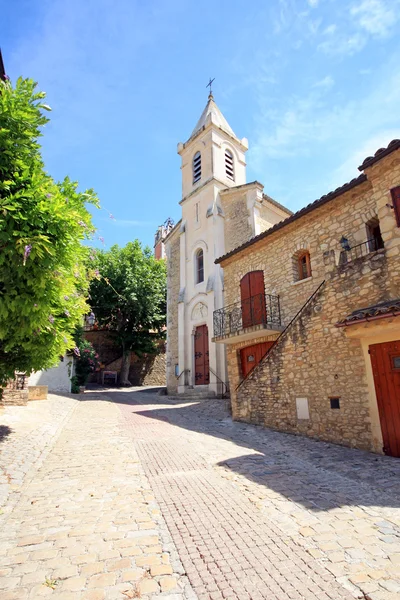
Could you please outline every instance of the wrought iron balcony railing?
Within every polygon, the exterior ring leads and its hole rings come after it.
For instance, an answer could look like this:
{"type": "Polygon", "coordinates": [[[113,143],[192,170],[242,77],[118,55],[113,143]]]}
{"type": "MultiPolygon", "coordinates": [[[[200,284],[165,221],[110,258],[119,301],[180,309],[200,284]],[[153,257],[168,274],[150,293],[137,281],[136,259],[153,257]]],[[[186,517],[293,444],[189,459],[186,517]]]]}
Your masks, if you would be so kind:
{"type": "Polygon", "coordinates": [[[214,311],[213,315],[214,337],[216,338],[230,335],[236,333],[241,330],[257,325],[263,325],[268,328],[273,328],[273,325],[281,326],[281,317],[279,296],[259,294],[249,298],[214,311]]]}
{"type": "Polygon", "coordinates": [[[372,238],[361,243],[351,247],[346,248],[341,252],[339,261],[339,265],[347,264],[346,263],[357,259],[366,256],[371,253],[384,248],[383,242],[381,238],[372,238]]]}

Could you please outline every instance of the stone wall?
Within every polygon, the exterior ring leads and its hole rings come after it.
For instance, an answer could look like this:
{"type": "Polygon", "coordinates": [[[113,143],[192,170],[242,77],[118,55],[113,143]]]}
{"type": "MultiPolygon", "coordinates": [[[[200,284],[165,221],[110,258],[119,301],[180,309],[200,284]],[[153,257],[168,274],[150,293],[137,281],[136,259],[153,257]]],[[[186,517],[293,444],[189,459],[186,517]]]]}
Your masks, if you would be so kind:
{"type": "Polygon", "coordinates": [[[240,280],[248,271],[264,269],[266,293],[280,296],[283,325],[287,325],[321,283],[325,281],[320,293],[301,315],[282,340],[242,383],[238,353],[239,348],[265,340],[253,339],[239,345],[227,345],[228,369],[234,418],[261,424],[284,431],[293,432],[370,450],[379,450],[371,434],[370,401],[366,377],[365,363],[360,340],[347,338],[344,329],[335,327],[335,323],[357,309],[400,296],[400,229],[396,227],[393,211],[390,207],[390,188],[400,184],[400,152],[396,152],[369,169],[368,180],[257,243],[223,262],[226,305],[240,300],[240,280]],[[341,249],[339,241],[343,234],[355,244],[367,240],[366,223],[375,216],[379,217],[385,248],[340,265],[341,249]],[[312,277],[299,282],[295,281],[292,258],[301,249],[310,250],[312,277]],[[296,405],[298,398],[307,398],[309,418],[299,420],[296,405]],[[330,398],[339,398],[340,409],[331,408],[330,398]]]}
{"type": "Polygon", "coordinates": [[[177,393],[178,381],[175,372],[175,365],[179,364],[178,347],[178,304],[180,284],[180,245],[179,232],[177,229],[167,241],[166,247],[167,257],[167,340],[166,363],[166,376],[168,393],[177,393]]]}
{"type": "MultiPolygon", "coordinates": [[[[166,361],[165,346],[164,342],[160,342],[159,354],[144,354],[140,357],[132,353],[129,375],[130,382],[135,386],[147,385],[162,386],[166,386],[166,361]]],[[[115,338],[112,333],[106,330],[94,330],[85,332],[85,338],[92,343],[96,351],[99,355],[99,361],[106,366],[107,370],[120,371],[122,362],[121,355],[121,347],[116,343],[115,338]]],[[[101,373],[94,373],[88,381],[101,383],[101,373]]]]}
{"type": "Polygon", "coordinates": [[[247,241],[252,237],[253,233],[249,217],[249,212],[247,206],[247,202],[246,191],[243,190],[239,193],[232,192],[227,195],[221,195],[221,203],[225,218],[225,252],[229,252],[236,247],[247,241]]]}
{"type": "Polygon", "coordinates": [[[28,397],[27,378],[21,373],[17,373],[15,379],[10,379],[7,384],[2,390],[2,394],[0,400],[0,406],[14,405],[17,406],[25,406],[28,402],[28,397]]]}
{"type": "Polygon", "coordinates": [[[28,401],[28,389],[18,390],[4,389],[1,401],[0,400],[0,405],[6,406],[9,405],[19,406],[23,406],[27,405],[28,401]]]}

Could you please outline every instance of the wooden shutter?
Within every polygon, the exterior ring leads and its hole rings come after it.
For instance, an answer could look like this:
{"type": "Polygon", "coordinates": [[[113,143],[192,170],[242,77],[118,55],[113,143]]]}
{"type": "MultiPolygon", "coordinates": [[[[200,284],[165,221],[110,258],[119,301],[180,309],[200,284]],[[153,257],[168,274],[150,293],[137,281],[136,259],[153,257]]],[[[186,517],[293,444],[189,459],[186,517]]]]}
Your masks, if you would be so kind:
{"type": "Polygon", "coordinates": [[[263,271],[258,271],[250,272],[250,289],[251,303],[252,325],[261,324],[266,322],[265,298],[264,275],[263,271]]]}
{"type": "Polygon", "coordinates": [[[264,282],[264,276],[263,271],[254,271],[247,274],[243,277],[240,284],[241,292],[242,324],[243,328],[249,327],[253,325],[264,323],[266,322],[265,293],[264,282]]]}
{"type": "Polygon", "coordinates": [[[250,275],[248,272],[242,279],[240,283],[241,300],[242,318],[242,327],[245,328],[251,326],[252,322],[251,317],[251,305],[250,282],[250,275]]]}
{"type": "Polygon", "coordinates": [[[396,219],[397,227],[400,227],[400,186],[391,189],[391,193],[392,201],[393,206],[396,219]]]}

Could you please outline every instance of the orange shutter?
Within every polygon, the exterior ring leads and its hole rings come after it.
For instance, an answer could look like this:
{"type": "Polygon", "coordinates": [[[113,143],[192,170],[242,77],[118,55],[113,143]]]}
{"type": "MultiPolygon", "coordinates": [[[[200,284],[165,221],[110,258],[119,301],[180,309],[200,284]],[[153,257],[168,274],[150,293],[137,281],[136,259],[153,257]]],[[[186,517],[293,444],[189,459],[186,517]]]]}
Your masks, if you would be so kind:
{"type": "Polygon", "coordinates": [[[392,189],[391,188],[391,192],[392,202],[395,214],[397,225],[397,227],[400,227],[400,186],[398,186],[392,189]]]}

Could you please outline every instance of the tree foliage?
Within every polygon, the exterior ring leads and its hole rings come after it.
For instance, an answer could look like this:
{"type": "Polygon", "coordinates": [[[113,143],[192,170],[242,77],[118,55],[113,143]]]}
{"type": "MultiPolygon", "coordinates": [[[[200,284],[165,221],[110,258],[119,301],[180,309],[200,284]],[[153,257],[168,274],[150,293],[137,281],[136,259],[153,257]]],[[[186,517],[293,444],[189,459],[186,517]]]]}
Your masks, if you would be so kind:
{"type": "Polygon", "coordinates": [[[149,247],[143,248],[137,239],[122,248],[116,245],[108,251],[98,251],[94,257],[99,277],[92,280],[90,287],[90,304],[99,324],[114,332],[115,338],[120,344],[125,359],[125,367],[121,376],[123,382],[127,382],[127,369],[129,370],[130,351],[140,354],[144,352],[157,352],[157,342],[163,334],[166,322],[166,267],[164,261],[156,261],[149,247]]]}
{"type": "Polygon", "coordinates": [[[43,102],[46,94],[37,91],[34,81],[19,78],[14,88],[9,82],[0,81],[0,384],[16,370],[29,372],[53,366],[65,351],[74,346],[73,335],[77,325],[89,310],[85,299],[89,283],[86,265],[89,251],[81,242],[94,232],[87,202],[98,206],[98,201],[92,190],[79,193],[77,185],[68,178],[60,183],[55,182],[45,171],[38,140],[43,127],[48,121],[43,112],[51,109],[43,102]]]}

